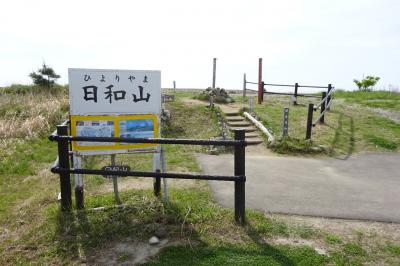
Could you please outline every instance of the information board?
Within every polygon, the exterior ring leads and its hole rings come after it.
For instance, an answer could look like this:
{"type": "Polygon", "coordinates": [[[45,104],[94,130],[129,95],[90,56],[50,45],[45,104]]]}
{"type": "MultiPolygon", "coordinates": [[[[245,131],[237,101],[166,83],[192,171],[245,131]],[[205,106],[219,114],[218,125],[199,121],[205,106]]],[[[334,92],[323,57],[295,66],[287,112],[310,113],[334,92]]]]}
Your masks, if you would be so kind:
{"type": "MultiPolygon", "coordinates": [[[[160,71],[130,70],[115,70],[83,69],[71,68],[69,74],[70,112],[71,132],[72,136],[107,137],[136,138],[158,138],[161,107],[161,76],[160,71]]],[[[90,142],[72,142],[72,150],[87,154],[108,154],[134,151],[138,149],[155,148],[157,144],[145,144],[90,142]]]]}

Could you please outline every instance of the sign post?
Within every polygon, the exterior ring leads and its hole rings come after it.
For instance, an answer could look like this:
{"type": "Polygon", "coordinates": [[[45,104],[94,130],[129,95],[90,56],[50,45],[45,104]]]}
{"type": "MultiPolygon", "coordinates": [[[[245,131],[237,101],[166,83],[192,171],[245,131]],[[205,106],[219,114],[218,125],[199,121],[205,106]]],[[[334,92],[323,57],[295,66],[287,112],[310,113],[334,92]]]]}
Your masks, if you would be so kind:
{"type": "MultiPolygon", "coordinates": [[[[119,196],[118,185],[118,180],[117,176],[112,176],[113,182],[113,186],[115,198],[115,201],[119,204],[121,204],[121,201],[119,196]]],[[[115,166],[116,164],[115,162],[116,156],[115,154],[111,154],[111,166],[115,166]]]]}
{"type": "Polygon", "coordinates": [[[288,131],[289,115],[289,108],[284,108],[284,115],[283,124],[282,137],[287,137],[288,135],[288,131]]]}
{"type": "MultiPolygon", "coordinates": [[[[70,112],[71,136],[100,137],[141,138],[160,138],[161,94],[161,71],[131,70],[89,69],[72,68],[68,70],[69,74],[70,112]]],[[[85,142],[73,141],[72,150],[76,157],[80,156],[101,154],[102,155],[111,154],[111,166],[115,166],[115,155],[121,153],[128,153],[146,150],[155,152],[154,156],[159,156],[159,145],[155,144],[99,142],[85,142]]],[[[113,177],[113,183],[116,202],[120,203],[118,188],[117,177],[113,177]]],[[[83,195],[83,181],[81,176],[76,176],[80,189],[76,190],[83,195]]],[[[155,171],[161,168],[159,160],[155,160],[155,171]]]]}

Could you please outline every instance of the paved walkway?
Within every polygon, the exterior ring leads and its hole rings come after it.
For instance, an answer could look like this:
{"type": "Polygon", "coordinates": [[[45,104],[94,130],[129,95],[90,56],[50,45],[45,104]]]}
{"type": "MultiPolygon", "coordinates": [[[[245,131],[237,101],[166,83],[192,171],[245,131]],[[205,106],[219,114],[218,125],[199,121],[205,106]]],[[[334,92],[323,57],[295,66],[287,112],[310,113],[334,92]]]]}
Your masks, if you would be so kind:
{"type": "MultiPolygon", "coordinates": [[[[267,212],[273,212],[317,216],[354,219],[361,219],[391,222],[400,222],[400,154],[381,153],[383,154],[367,154],[354,156],[344,160],[329,158],[318,159],[293,157],[279,157],[271,155],[255,156],[250,155],[246,157],[246,207],[267,212]]],[[[206,155],[200,154],[197,158],[205,174],[216,174],[233,175],[233,155],[206,155]]],[[[216,200],[224,207],[233,207],[233,182],[210,182],[216,200]]]]}

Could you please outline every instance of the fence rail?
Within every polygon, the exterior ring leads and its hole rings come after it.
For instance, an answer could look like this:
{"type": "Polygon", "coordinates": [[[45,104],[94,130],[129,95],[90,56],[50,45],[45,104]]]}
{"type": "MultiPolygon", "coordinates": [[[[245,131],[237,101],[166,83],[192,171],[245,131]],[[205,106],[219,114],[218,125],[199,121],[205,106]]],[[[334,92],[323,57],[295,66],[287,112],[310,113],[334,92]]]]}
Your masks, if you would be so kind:
{"type": "Polygon", "coordinates": [[[157,138],[130,138],[108,137],[97,137],[75,136],[66,136],[52,135],[48,138],[53,141],[59,141],[63,140],[70,141],[79,141],[102,142],[112,142],[135,143],[158,144],[172,144],[195,145],[204,145],[227,146],[240,146],[247,145],[245,140],[209,140],[187,139],[157,138]]]}
{"type": "Polygon", "coordinates": [[[260,89],[262,89],[261,95],[262,99],[257,101],[260,103],[263,101],[263,95],[266,94],[274,95],[278,95],[295,96],[293,104],[297,105],[297,97],[304,97],[315,98],[320,97],[319,95],[307,94],[298,93],[298,89],[301,88],[313,88],[328,89],[329,92],[333,87],[332,87],[331,83],[326,86],[303,85],[297,84],[299,83],[291,84],[285,84],[265,83],[263,82],[259,83],[255,82],[247,81],[246,76],[246,74],[244,74],[243,83],[243,97],[247,96],[246,95],[246,91],[258,91],[260,95],[260,89]],[[283,87],[287,87],[294,88],[294,92],[292,93],[282,92],[266,91],[265,86],[283,87]],[[255,89],[247,88],[247,84],[253,84],[258,85],[258,89],[255,89]]]}
{"type": "MultiPolygon", "coordinates": [[[[122,176],[131,176],[152,177],[156,179],[155,184],[160,184],[160,178],[192,179],[203,180],[234,181],[234,195],[235,219],[240,225],[245,225],[245,184],[246,180],[245,169],[245,147],[247,143],[245,140],[245,133],[244,129],[234,130],[235,140],[207,140],[185,139],[165,139],[161,138],[157,139],[142,139],[128,138],[106,137],[94,137],[72,136],[68,135],[68,130],[67,123],[65,123],[59,125],[54,133],[49,136],[49,140],[58,142],[58,157],[51,169],[52,173],[58,173],[60,177],[61,199],[61,209],[68,212],[72,207],[70,174],[86,174],[99,175],[122,176]],[[70,145],[72,141],[109,142],[140,143],[167,144],[198,145],[234,146],[234,176],[175,173],[162,173],[158,171],[153,172],[131,171],[111,171],[107,170],[70,168],[70,157],[73,153],[70,150],[70,145]]],[[[75,197],[77,208],[83,208],[83,191],[79,192],[75,191],[75,197]]],[[[155,186],[155,194],[160,195],[160,186],[155,186]]]]}
{"type": "Polygon", "coordinates": [[[263,83],[264,86],[273,86],[288,87],[295,87],[295,85],[291,85],[279,84],[275,84],[263,83]]]}
{"type": "Polygon", "coordinates": [[[56,173],[82,174],[113,176],[128,177],[126,176],[143,177],[165,178],[182,179],[194,179],[205,180],[228,181],[246,181],[246,177],[244,175],[238,176],[207,175],[194,174],[172,173],[151,172],[135,171],[113,171],[98,169],[86,169],[62,168],[56,162],[51,169],[51,172],[56,173]]]}

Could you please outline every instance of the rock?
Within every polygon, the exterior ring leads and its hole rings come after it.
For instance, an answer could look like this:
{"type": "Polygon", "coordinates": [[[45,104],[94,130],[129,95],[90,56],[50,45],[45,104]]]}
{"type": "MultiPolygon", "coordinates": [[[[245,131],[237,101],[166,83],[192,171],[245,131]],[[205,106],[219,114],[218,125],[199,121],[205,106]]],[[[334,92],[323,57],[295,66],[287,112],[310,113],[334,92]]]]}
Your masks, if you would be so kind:
{"type": "Polygon", "coordinates": [[[326,257],[327,253],[324,249],[318,248],[314,248],[315,251],[320,255],[325,255],[326,257]]]}
{"type": "Polygon", "coordinates": [[[152,236],[149,240],[149,244],[152,245],[156,245],[160,243],[160,241],[158,237],[156,236],[152,236]]]}
{"type": "Polygon", "coordinates": [[[210,149],[209,152],[210,155],[219,155],[219,153],[217,149],[210,149]]]}
{"type": "Polygon", "coordinates": [[[219,88],[211,88],[209,87],[200,94],[205,95],[207,96],[205,97],[200,97],[202,98],[209,99],[210,97],[214,97],[214,102],[219,103],[230,103],[234,102],[234,99],[229,96],[227,91],[225,89],[219,88]]]}
{"type": "Polygon", "coordinates": [[[324,150],[320,147],[318,146],[315,146],[311,147],[311,150],[314,152],[321,152],[324,150]]]}
{"type": "Polygon", "coordinates": [[[163,227],[161,227],[157,229],[155,233],[155,236],[159,238],[160,239],[166,238],[167,236],[167,230],[163,227]]]}

